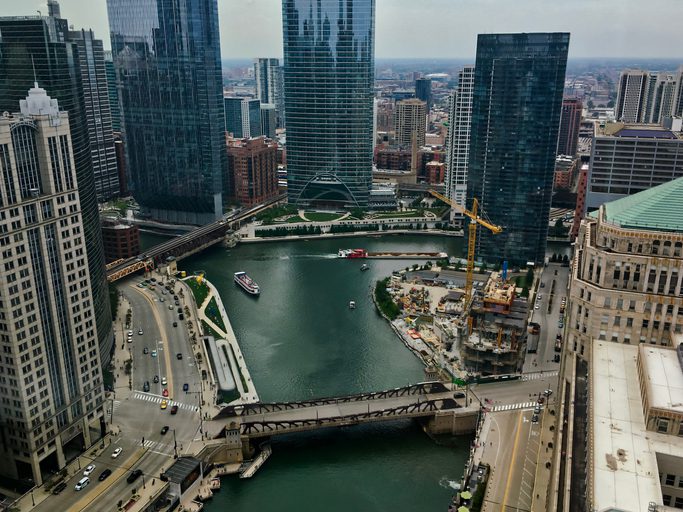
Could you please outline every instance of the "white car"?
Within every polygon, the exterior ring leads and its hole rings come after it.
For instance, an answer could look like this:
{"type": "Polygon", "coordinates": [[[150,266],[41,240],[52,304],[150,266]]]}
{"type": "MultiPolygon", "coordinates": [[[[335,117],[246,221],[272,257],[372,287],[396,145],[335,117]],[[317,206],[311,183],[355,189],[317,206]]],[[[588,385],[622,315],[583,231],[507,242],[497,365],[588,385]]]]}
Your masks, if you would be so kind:
{"type": "Polygon", "coordinates": [[[96,468],[97,467],[93,464],[91,464],[87,466],[83,472],[84,477],[85,476],[89,476],[96,468]]]}
{"type": "Polygon", "coordinates": [[[111,456],[111,458],[116,458],[122,453],[123,449],[120,447],[119,447],[115,449],[111,456]]]}
{"type": "Polygon", "coordinates": [[[139,335],[143,335],[143,330],[141,327],[138,332],[139,335]]]}
{"type": "Polygon", "coordinates": [[[534,308],[536,310],[540,309],[540,305],[538,304],[536,304],[534,308]]]}
{"type": "Polygon", "coordinates": [[[163,386],[167,385],[167,381],[166,377],[162,377],[161,382],[161,383],[163,386]]]}
{"type": "Polygon", "coordinates": [[[129,330],[127,334],[128,334],[129,337],[132,337],[133,335],[133,331],[131,330],[129,330]]]}

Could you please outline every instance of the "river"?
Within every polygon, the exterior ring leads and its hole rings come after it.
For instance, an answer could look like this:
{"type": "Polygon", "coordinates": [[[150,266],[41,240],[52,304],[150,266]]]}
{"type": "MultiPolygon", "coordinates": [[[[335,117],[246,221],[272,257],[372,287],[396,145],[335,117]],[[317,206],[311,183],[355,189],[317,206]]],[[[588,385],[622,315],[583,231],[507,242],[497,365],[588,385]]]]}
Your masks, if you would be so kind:
{"type": "MultiPolygon", "coordinates": [[[[336,259],[338,248],[365,248],[371,251],[439,251],[460,255],[462,238],[396,235],[380,237],[274,243],[242,244],[233,249],[215,248],[181,262],[179,268],[190,271],[202,270],[218,288],[262,401],[285,401],[389,389],[425,380],[422,364],[401,342],[375,310],[370,293],[375,281],[413,262],[382,260],[369,260],[370,271],[360,272],[361,261],[336,259]],[[256,300],[247,295],[232,282],[233,272],[244,270],[259,283],[263,294],[256,300]],[[355,311],[348,308],[349,299],[357,303],[355,311]]],[[[251,480],[241,480],[236,477],[223,478],[222,489],[204,509],[208,511],[304,511],[308,510],[345,511],[445,511],[453,492],[451,484],[461,478],[471,437],[455,438],[448,446],[436,444],[413,421],[405,421],[297,434],[272,439],[273,455],[251,480]]],[[[162,239],[144,234],[144,246],[162,239]]]]}

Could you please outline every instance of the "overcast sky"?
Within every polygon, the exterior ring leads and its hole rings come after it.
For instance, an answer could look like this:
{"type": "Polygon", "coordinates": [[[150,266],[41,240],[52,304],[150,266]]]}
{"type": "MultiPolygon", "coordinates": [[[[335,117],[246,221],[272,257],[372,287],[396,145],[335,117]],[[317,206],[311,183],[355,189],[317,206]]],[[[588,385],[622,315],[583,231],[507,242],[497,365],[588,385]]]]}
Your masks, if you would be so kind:
{"type": "MultiPolygon", "coordinates": [[[[398,57],[469,58],[475,55],[477,33],[549,31],[566,31],[571,33],[570,57],[649,57],[672,58],[683,57],[680,47],[680,22],[683,17],[683,0],[376,0],[376,57],[398,57]]],[[[219,0],[222,58],[282,57],[281,0],[219,0]]],[[[60,0],[62,14],[75,28],[92,28],[109,48],[106,0],[60,0]]],[[[46,13],[46,0],[0,0],[0,15],[31,15],[37,10],[46,13]]]]}

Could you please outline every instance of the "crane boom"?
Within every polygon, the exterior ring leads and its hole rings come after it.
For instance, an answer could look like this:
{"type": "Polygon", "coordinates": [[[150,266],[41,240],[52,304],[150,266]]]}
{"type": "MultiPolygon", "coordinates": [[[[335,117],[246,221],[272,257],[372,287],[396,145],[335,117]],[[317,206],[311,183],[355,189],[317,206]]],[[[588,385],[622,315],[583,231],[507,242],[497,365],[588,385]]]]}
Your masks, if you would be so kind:
{"type": "Polygon", "coordinates": [[[495,225],[478,216],[477,217],[476,208],[473,207],[474,212],[467,209],[454,201],[434,190],[427,191],[433,196],[459,211],[477,223],[485,227],[495,234],[500,234],[503,230],[501,226],[495,225]]]}

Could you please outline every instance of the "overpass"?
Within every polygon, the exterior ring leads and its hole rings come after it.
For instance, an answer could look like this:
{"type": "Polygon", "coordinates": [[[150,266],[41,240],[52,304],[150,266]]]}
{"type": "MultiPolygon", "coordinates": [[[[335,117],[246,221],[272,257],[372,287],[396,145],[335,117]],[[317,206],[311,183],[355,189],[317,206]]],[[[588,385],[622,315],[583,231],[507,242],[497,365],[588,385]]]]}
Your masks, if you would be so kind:
{"type": "Polygon", "coordinates": [[[458,411],[469,417],[476,414],[477,408],[473,411],[466,407],[464,393],[455,392],[448,386],[440,382],[426,382],[392,390],[354,395],[293,402],[248,404],[224,407],[214,419],[206,423],[207,431],[212,433],[212,437],[219,438],[225,435],[227,430],[239,428],[241,438],[245,441],[282,434],[312,430],[329,427],[340,427],[382,421],[391,421],[404,418],[432,417],[447,412],[450,419],[458,411]]]}
{"type": "Polygon", "coordinates": [[[108,281],[113,282],[139,270],[149,271],[159,264],[171,257],[177,260],[190,256],[222,241],[230,232],[255,215],[286,198],[285,193],[262,204],[243,211],[237,212],[223,219],[199,227],[187,233],[172,238],[149,249],[139,256],[113,262],[106,267],[108,281]]]}

